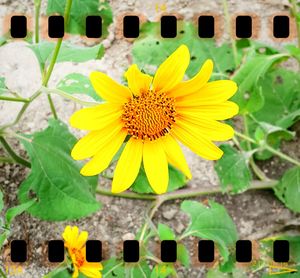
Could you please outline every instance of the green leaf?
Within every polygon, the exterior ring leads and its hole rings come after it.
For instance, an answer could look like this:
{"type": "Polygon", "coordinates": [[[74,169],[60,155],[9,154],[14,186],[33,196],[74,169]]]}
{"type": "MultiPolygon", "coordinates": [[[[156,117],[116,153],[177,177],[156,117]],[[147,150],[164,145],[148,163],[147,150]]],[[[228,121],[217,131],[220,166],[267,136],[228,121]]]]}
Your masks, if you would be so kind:
{"type": "Polygon", "coordinates": [[[202,238],[207,239],[213,240],[217,245],[225,263],[229,257],[229,248],[233,247],[238,237],[236,228],[231,218],[224,207],[221,205],[212,201],[209,201],[209,207],[195,201],[184,201],[181,205],[181,209],[190,216],[191,220],[189,225],[183,234],[185,236],[194,236],[202,238]]]}
{"type": "MultiPolygon", "coordinates": [[[[176,39],[169,39],[161,38],[160,33],[160,23],[148,22],[143,24],[141,28],[139,39],[134,41],[132,52],[133,56],[133,61],[138,64],[140,68],[144,69],[146,65],[153,65],[158,66],[174,51],[181,45],[184,44],[189,48],[191,59],[189,66],[186,73],[189,77],[193,77],[199,70],[207,58],[208,59],[212,59],[214,63],[214,72],[221,75],[216,75],[220,78],[223,79],[227,77],[229,73],[235,69],[235,64],[232,49],[228,44],[224,44],[219,47],[217,47],[214,41],[209,39],[200,39],[197,33],[195,26],[191,23],[178,22],[178,34],[176,39]]],[[[238,56],[240,62],[242,52],[238,51],[238,56]]]]}
{"type": "Polygon", "coordinates": [[[278,68],[265,75],[265,76],[258,84],[259,87],[261,85],[265,100],[264,105],[259,111],[253,113],[256,120],[262,122],[266,122],[270,124],[284,128],[287,128],[294,124],[300,114],[300,77],[298,73],[282,68],[278,68]]]}
{"type": "Polygon", "coordinates": [[[113,257],[108,260],[107,260],[102,263],[103,264],[102,277],[109,278],[124,277],[125,270],[124,267],[124,262],[123,262],[119,260],[114,257],[113,257]]]}
{"type": "Polygon", "coordinates": [[[248,113],[252,113],[257,111],[261,109],[264,105],[265,100],[264,97],[262,90],[262,87],[255,87],[254,89],[253,87],[253,92],[249,98],[245,105],[245,109],[248,113]]]}
{"type": "MultiPolygon", "coordinates": [[[[138,175],[135,181],[131,187],[131,190],[138,193],[154,193],[154,192],[151,187],[147,178],[145,171],[143,167],[141,167],[138,175]]],[[[166,191],[170,192],[173,191],[182,187],[186,184],[186,179],[184,175],[178,170],[171,165],[169,165],[169,181],[168,190],[166,191]]]]}
{"type": "Polygon", "coordinates": [[[66,76],[58,83],[57,88],[69,94],[82,94],[87,95],[91,97],[95,100],[97,101],[101,101],[101,99],[99,96],[94,90],[89,78],[79,73],[71,73],[66,76]]]}
{"type": "MultiPolygon", "coordinates": [[[[67,33],[85,35],[86,29],[85,22],[87,16],[92,15],[102,16],[102,31],[104,37],[108,34],[107,28],[112,22],[112,11],[107,1],[91,0],[87,1],[77,0],[73,0],[70,12],[70,15],[66,30],[67,33]]],[[[63,16],[64,14],[66,4],[66,0],[49,0],[47,7],[47,15],[59,14],[63,16]]]]}
{"type": "MultiPolygon", "coordinates": [[[[63,42],[61,47],[56,62],[84,62],[95,59],[101,59],[104,54],[104,48],[101,44],[91,47],[82,47],[73,45],[69,43],[63,42]]],[[[49,42],[41,42],[37,44],[29,45],[28,47],[33,50],[39,62],[41,70],[43,70],[46,64],[51,60],[53,52],[55,47],[55,43],[49,42]]]]}
{"type": "Polygon", "coordinates": [[[298,212],[300,212],[300,201],[299,203],[300,195],[300,167],[294,167],[285,172],[285,173],[275,188],[275,194],[287,207],[293,211],[298,212]]]}
{"type": "Polygon", "coordinates": [[[3,36],[0,36],[0,46],[4,45],[7,41],[7,38],[3,36]]]}
{"type": "Polygon", "coordinates": [[[144,261],[142,261],[129,268],[130,277],[136,277],[145,278],[150,277],[151,273],[151,270],[147,263],[144,261]]]}
{"type": "MultiPolygon", "coordinates": [[[[280,144],[281,140],[291,140],[295,137],[295,133],[278,126],[275,126],[268,123],[263,122],[259,122],[259,124],[256,129],[255,132],[255,137],[257,140],[262,145],[267,144],[272,147],[276,149],[280,148],[280,144]]],[[[255,158],[261,160],[269,159],[274,154],[266,150],[263,149],[258,151],[255,154],[255,158]]]]}
{"type": "Polygon", "coordinates": [[[159,238],[161,241],[164,240],[175,240],[175,236],[176,237],[174,233],[171,228],[164,224],[160,223],[158,225],[158,232],[159,238]]]}
{"type": "Polygon", "coordinates": [[[77,219],[88,215],[100,209],[100,203],[94,198],[94,192],[97,185],[97,177],[85,177],[80,174],[80,169],[83,165],[75,161],[70,156],[71,150],[76,142],[76,138],[70,133],[66,125],[57,120],[50,120],[48,128],[40,132],[35,133],[26,140],[21,140],[30,157],[32,167],[29,175],[21,185],[18,196],[21,202],[24,203],[30,199],[29,195],[36,195],[38,199],[38,203],[29,208],[28,212],[41,219],[55,221],[77,219]]]}
{"type": "Polygon", "coordinates": [[[251,172],[248,166],[248,160],[249,158],[245,155],[248,153],[243,153],[238,151],[234,148],[227,144],[222,144],[220,147],[224,153],[221,159],[217,161],[215,165],[215,169],[218,175],[221,185],[223,191],[227,191],[230,186],[233,193],[239,193],[246,190],[250,185],[252,178],[251,172]]]}
{"type": "Polygon", "coordinates": [[[28,209],[34,205],[37,201],[35,198],[24,203],[14,207],[9,208],[6,212],[5,215],[5,219],[6,223],[5,224],[7,228],[10,227],[12,220],[17,216],[21,214],[28,209]]]}
{"type": "Polygon", "coordinates": [[[156,265],[153,269],[150,278],[166,278],[170,276],[168,275],[172,275],[176,274],[176,271],[173,265],[174,264],[163,263],[156,265]]]}
{"type": "Polygon", "coordinates": [[[5,240],[9,237],[10,233],[11,232],[7,230],[5,231],[1,234],[0,235],[0,251],[3,245],[5,240]]]}
{"type": "Polygon", "coordinates": [[[248,112],[247,107],[248,103],[252,97],[257,97],[255,92],[255,88],[260,78],[264,76],[267,71],[274,63],[279,61],[288,56],[285,54],[265,55],[257,54],[249,55],[248,59],[239,69],[235,74],[232,79],[237,83],[239,88],[237,93],[233,96],[232,100],[238,104],[240,108],[239,114],[243,114],[248,112]]]}
{"type": "Polygon", "coordinates": [[[4,77],[0,77],[0,95],[1,95],[7,92],[8,90],[8,89],[5,83],[5,79],[4,77]]]}
{"type": "Polygon", "coordinates": [[[293,45],[286,45],[285,47],[291,55],[299,61],[300,61],[300,50],[297,46],[293,45]]]}
{"type": "Polygon", "coordinates": [[[189,253],[187,249],[182,243],[178,243],[177,246],[177,259],[181,264],[187,268],[190,266],[190,258],[189,253]]]}

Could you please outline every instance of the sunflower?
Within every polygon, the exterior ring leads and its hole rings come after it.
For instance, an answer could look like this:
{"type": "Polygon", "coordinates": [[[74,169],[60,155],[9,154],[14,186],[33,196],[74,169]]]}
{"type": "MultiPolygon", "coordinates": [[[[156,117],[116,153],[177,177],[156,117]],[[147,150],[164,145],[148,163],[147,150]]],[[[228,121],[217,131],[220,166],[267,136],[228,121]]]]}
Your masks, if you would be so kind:
{"type": "Polygon", "coordinates": [[[125,75],[129,86],[120,85],[102,72],[92,72],[90,76],[91,82],[95,90],[105,102],[93,107],[85,108],[74,113],[69,120],[72,127],[91,131],[76,143],[71,154],[75,160],[81,160],[93,157],[81,170],[81,174],[87,176],[97,175],[108,167],[112,159],[125,141],[127,141],[116,166],[112,186],[112,193],[119,193],[129,188],[135,181],[142,163],[150,185],[156,194],[166,193],[169,181],[168,162],[181,171],[190,179],[191,173],[178,142],[179,141],[188,147],[194,152],[205,159],[214,160],[220,159],[223,153],[212,141],[224,141],[233,137],[234,131],[231,126],[217,121],[231,118],[238,113],[238,105],[228,100],[238,90],[235,82],[228,80],[223,80],[208,82],[213,70],[213,61],[207,60],[199,71],[191,80],[183,81],[184,74],[189,64],[190,56],[187,46],[181,45],[160,65],[153,77],[141,72],[135,64],[130,66],[125,75]]]}
{"type": "Polygon", "coordinates": [[[99,263],[91,263],[86,261],[86,249],[85,245],[88,237],[88,232],[84,231],[79,234],[78,227],[74,226],[75,227],[67,226],[63,232],[62,236],[65,242],[65,246],[67,249],[73,265],[74,269],[72,276],[73,278],[77,278],[79,276],[79,272],[83,273],[86,276],[90,278],[101,278],[102,276],[100,271],[103,269],[102,265],[99,263]]]}

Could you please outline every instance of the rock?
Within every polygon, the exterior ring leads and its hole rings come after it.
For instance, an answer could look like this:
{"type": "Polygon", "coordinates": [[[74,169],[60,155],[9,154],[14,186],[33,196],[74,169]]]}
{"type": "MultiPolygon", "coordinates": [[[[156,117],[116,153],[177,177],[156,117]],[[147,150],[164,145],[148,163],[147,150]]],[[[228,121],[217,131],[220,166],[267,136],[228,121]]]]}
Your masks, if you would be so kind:
{"type": "Polygon", "coordinates": [[[162,213],[163,217],[168,220],[170,220],[174,217],[177,212],[177,210],[175,209],[170,209],[162,213]]]}

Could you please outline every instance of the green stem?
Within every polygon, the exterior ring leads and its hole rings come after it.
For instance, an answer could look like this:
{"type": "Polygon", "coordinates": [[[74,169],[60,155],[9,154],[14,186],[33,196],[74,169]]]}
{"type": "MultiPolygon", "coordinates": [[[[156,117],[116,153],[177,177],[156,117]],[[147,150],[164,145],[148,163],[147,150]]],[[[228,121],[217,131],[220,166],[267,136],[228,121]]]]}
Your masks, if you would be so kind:
{"type": "MultiPolygon", "coordinates": [[[[178,199],[188,198],[214,194],[217,193],[222,193],[222,189],[218,186],[213,186],[208,190],[202,188],[190,189],[181,189],[174,192],[169,192],[163,195],[140,194],[126,191],[121,193],[116,194],[107,189],[102,188],[97,190],[97,194],[114,197],[119,197],[123,198],[136,199],[144,200],[155,201],[155,200],[160,203],[171,200],[178,199]]],[[[273,188],[277,181],[275,180],[264,181],[266,182],[257,181],[253,181],[250,186],[248,190],[260,190],[269,189],[273,188]]]]}
{"type": "Polygon", "coordinates": [[[14,151],[10,146],[3,136],[0,136],[0,142],[3,146],[4,148],[11,157],[15,162],[29,168],[31,167],[31,163],[26,160],[17,155],[14,151]]]}
{"type": "Polygon", "coordinates": [[[295,19],[296,27],[297,31],[298,43],[298,48],[300,48],[300,23],[297,19],[298,10],[297,5],[297,1],[295,0],[291,0],[292,8],[291,6],[291,11],[292,15],[295,19]]]}
{"type": "Polygon", "coordinates": [[[251,158],[250,156],[249,163],[253,171],[258,178],[262,181],[269,180],[269,179],[264,173],[257,165],[254,160],[252,156],[251,158]]]}
{"type": "MultiPolygon", "coordinates": [[[[260,169],[256,164],[252,156],[251,156],[249,160],[249,163],[253,171],[257,177],[261,180],[268,180],[268,178],[260,169]]],[[[249,137],[248,118],[247,115],[244,114],[243,116],[244,126],[245,135],[248,137],[249,137]]],[[[252,150],[251,149],[251,143],[248,141],[246,141],[246,146],[248,151],[252,150]]]]}
{"type": "MultiPolygon", "coordinates": [[[[283,159],[288,161],[298,166],[300,166],[300,162],[293,158],[283,153],[282,152],[275,149],[268,145],[264,145],[263,147],[267,150],[276,155],[282,158],[283,159]]],[[[258,145],[260,144],[253,139],[239,132],[235,131],[235,134],[241,138],[250,142],[254,144],[258,145]]]]}
{"type": "Polygon", "coordinates": [[[14,97],[0,96],[0,100],[9,101],[18,102],[22,102],[26,103],[30,102],[30,99],[26,98],[16,97],[14,97]]]}
{"type": "Polygon", "coordinates": [[[41,0],[36,0],[34,1],[35,11],[35,43],[39,43],[39,22],[40,12],[41,4],[41,0]]]}
{"type": "Polygon", "coordinates": [[[126,191],[121,193],[113,193],[109,190],[102,187],[98,187],[98,188],[96,191],[96,193],[101,195],[114,197],[118,197],[132,199],[150,200],[156,200],[156,195],[140,194],[126,191]]]}
{"type": "Polygon", "coordinates": [[[293,158],[279,151],[268,145],[265,146],[266,150],[267,150],[273,153],[274,154],[275,154],[283,159],[288,161],[298,166],[300,166],[300,162],[293,158]]]}
{"type": "Polygon", "coordinates": [[[247,136],[242,133],[239,132],[235,130],[235,135],[236,135],[241,138],[254,144],[258,145],[258,143],[253,139],[247,136]]]}
{"type": "MultiPolygon", "coordinates": [[[[52,74],[54,67],[56,63],[57,59],[62,43],[63,38],[59,38],[57,41],[52,58],[50,62],[50,64],[43,80],[42,85],[47,88],[49,80],[52,74]]],[[[72,4],[72,0],[67,0],[67,1],[64,14],[64,21],[65,29],[66,31],[67,24],[69,19],[71,6],[72,4]]],[[[52,99],[50,95],[48,95],[48,99],[52,113],[55,119],[56,117],[57,119],[57,114],[52,99]]]]}
{"type": "Polygon", "coordinates": [[[77,98],[61,90],[55,88],[55,89],[52,88],[50,89],[46,87],[43,87],[43,91],[47,93],[48,94],[56,94],[61,96],[65,98],[80,104],[84,106],[88,106],[90,107],[95,106],[100,104],[96,102],[94,102],[84,101],[77,98]]]}
{"type": "Polygon", "coordinates": [[[15,163],[15,162],[12,158],[8,157],[0,156],[0,163],[15,163]]]}
{"type": "Polygon", "coordinates": [[[22,107],[16,118],[13,123],[8,124],[1,127],[0,130],[2,129],[2,130],[8,127],[10,127],[18,123],[29,106],[31,102],[35,99],[41,94],[40,90],[36,91],[29,99],[29,102],[25,103],[22,107]]]}
{"type": "MultiPolygon", "coordinates": [[[[162,198],[157,196],[156,201],[153,202],[152,209],[150,210],[149,217],[150,221],[154,216],[154,215],[158,208],[162,205],[165,200],[162,198]]],[[[147,219],[143,226],[139,240],[141,242],[143,241],[144,237],[149,225],[147,219]]]]}
{"type": "Polygon", "coordinates": [[[237,68],[238,64],[238,59],[237,50],[236,46],[235,41],[231,33],[232,33],[231,23],[231,19],[229,13],[228,7],[228,3],[227,0],[222,0],[223,4],[223,9],[225,17],[226,23],[226,25],[227,31],[230,37],[230,40],[232,48],[235,65],[237,68]]]}

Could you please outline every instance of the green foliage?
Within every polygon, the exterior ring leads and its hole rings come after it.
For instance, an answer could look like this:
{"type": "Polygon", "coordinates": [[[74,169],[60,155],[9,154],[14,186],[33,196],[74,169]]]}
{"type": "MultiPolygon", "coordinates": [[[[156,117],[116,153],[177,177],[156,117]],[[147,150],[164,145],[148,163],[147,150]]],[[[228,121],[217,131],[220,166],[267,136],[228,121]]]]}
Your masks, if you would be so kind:
{"type": "Polygon", "coordinates": [[[239,152],[234,148],[227,144],[224,144],[219,147],[223,150],[224,154],[222,158],[215,163],[215,169],[218,175],[223,190],[226,191],[231,185],[233,193],[238,193],[246,190],[250,185],[252,178],[251,172],[248,166],[248,161],[249,157],[247,157],[247,153],[239,152]]]}
{"type": "MultiPolygon", "coordinates": [[[[91,47],[83,47],[72,45],[73,44],[63,42],[59,53],[57,57],[57,62],[78,62],[76,63],[85,62],[94,59],[101,59],[104,54],[104,48],[102,45],[98,45],[91,47]]],[[[32,49],[37,58],[40,65],[41,71],[43,71],[46,65],[52,58],[53,52],[55,48],[55,43],[49,42],[40,42],[40,43],[27,46],[32,49]]]]}
{"type": "Polygon", "coordinates": [[[153,268],[150,278],[166,278],[170,276],[168,275],[175,275],[176,273],[175,269],[173,265],[173,264],[166,263],[162,263],[157,265],[153,268]]]}
{"type": "Polygon", "coordinates": [[[300,190],[299,192],[300,184],[300,167],[295,167],[291,169],[287,170],[275,188],[275,193],[278,198],[291,210],[296,212],[300,212],[300,201],[299,203],[300,195],[300,190]]]}
{"type": "Polygon", "coordinates": [[[181,243],[177,243],[177,259],[184,267],[188,268],[190,265],[190,258],[189,253],[186,247],[181,243]]]}
{"type": "Polygon", "coordinates": [[[0,77],[0,95],[1,95],[7,91],[8,89],[5,84],[5,78],[4,77],[0,77]]]}
{"type": "MultiPolygon", "coordinates": [[[[290,140],[294,138],[295,134],[295,133],[283,128],[276,126],[263,122],[258,122],[254,135],[255,139],[263,146],[266,144],[273,147],[277,149],[280,147],[281,140],[290,140]]],[[[262,160],[270,158],[273,154],[269,151],[262,149],[263,150],[258,150],[255,154],[255,158],[262,160]]]]}
{"type": "Polygon", "coordinates": [[[113,257],[103,262],[103,267],[102,276],[106,277],[107,278],[123,277],[124,275],[124,265],[123,261],[116,259],[118,258],[113,257]]]}
{"type": "Polygon", "coordinates": [[[175,240],[175,236],[176,237],[174,233],[171,228],[164,224],[160,223],[158,225],[158,234],[159,238],[161,241],[164,240],[175,240]]]}
{"type": "MultiPolygon", "coordinates": [[[[71,8],[70,15],[66,30],[67,33],[85,35],[85,23],[87,15],[96,15],[102,17],[102,31],[104,37],[108,34],[107,28],[112,22],[112,10],[107,1],[91,0],[87,1],[79,0],[73,0],[71,8]]],[[[47,11],[47,15],[51,15],[56,14],[64,15],[65,8],[66,4],[66,0],[48,0],[47,11]]]]}
{"type": "Polygon", "coordinates": [[[183,234],[185,236],[194,236],[206,239],[214,240],[218,247],[224,263],[226,263],[229,258],[229,249],[233,247],[238,237],[236,228],[231,218],[224,207],[221,205],[212,201],[209,202],[209,207],[206,206],[198,202],[192,201],[184,201],[181,205],[181,209],[190,216],[191,220],[189,225],[183,234]]]}
{"type": "Polygon", "coordinates": [[[71,73],[64,77],[57,85],[57,89],[59,89],[69,94],[80,94],[87,95],[91,97],[95,100],[97,101],[101,101],[101,99],[99,95],[95,92],[89,78],[81,74],[77,73],[71,73]]]}
{"type": "MultiPolygon", "coordinates": [[[[178,22],[178,36],[174,39],[161,38],[160,33],[160,23],[148,22],[141,26],[141,29],[139,39],[135,40],[132,51],[134,63],[138,64],[140,68],[145,69],[145,65],[153,65],[158,66],[176,49],[181,45],[184,44],[189,48],[191,59],[190,64],[187,70],[186,74],[191,78],[197,73],[204,62],[208,59],[212,59],[214,63],[214,72],[218,74],[217,76],[222,79],[234,70],[236,66],[235,66],[232,49],[228,44],[224,44],[219,47],[217,47],[214,41],[209,39],[200,39],[198,36],[194,24],[188,23],[178,22]]],[[[239,59],[241,59],[241,51],[238,51],[239,59]]]]}
{"type": "Polygon", "coordinates": [[[30,157],[32,167],[30,175],[26,179],[21,185],[18,196],[21,202],[24,203],[28,201],[30,195],[35,195],[38,199],[38,203],[28,209],[28,212],[41,219],[55,221],[77,219],[99,210],[100,204],[94,197],[95,188],[97,185],[97,177],[85,177],[80,174],[81,164],[74,161],[70,155],[71,150],[77,139],[68,131],[67,126],[58,120],[50,120],[48,128],[40,132],[37,132],[28,137],[28,140],[23,139],[22,142],[30,157]]]}
{"type": "MultiPolygon", "coordinates": [[[[4,215],[4,219],[0,218],[0,224],[1,222],[0,229],[0,250],[5,240],[9,237],[11,230],[11,224],[14,218],[21,214],[29,208],[36,203],[37,199],[31,199],[24,203],[16,206],[14,207],[8,208],[4,215]]],[[[3,194],[1,190],[0,191],[0,212],[3,210],[4,206],[3,198],[3,194]]]]}
{"type": "MultiPolygon", "coordinates": [[[[145,171],[143,167],[141,167],[138,175],[135,181],[131,187],[130,189],[135,192],[140,193],[154,193],[148,180],[145,171]]],[[[174,191],[182,187],[186,184],[186,177],[178,170],[171,165],[169,165],[169,179],[168,192],[174,191]]]]}
{"type": "Polygon", "coordinates": [[[287,128],[294,124],[297,119],[300,115],[300,77],[298,73],[282,68],[277,68],[266,74],[260,81],[258,85],[262,87],[263,92],[265,100],[264,106],[258,111],[253,114],[256,120],[261,122],[266,122],[270,124],[284,128],[287,128]]]}
{"type": "Polygon", "coordinates": [[[259,80],[273,64],[281,60],[288,55],[284,54],[265,55],[257,54],[253,54],[248,57],[248,61],[241,66],[238,71],[234,74],[233,79],[237,83],[239,88],[237,92],[232,99],[235,102],[239,105],[240,109],[239,113],[243,114],[253,112],[253,103],[251,106],[251,98],[254,98],[253,102],[257,101],[258,106],[263,106],[263,99],[262,95],[256,90],[260,90],[258,84],[259,80]],[[250,111],[248,109],[250,105],[250,111]]]}

